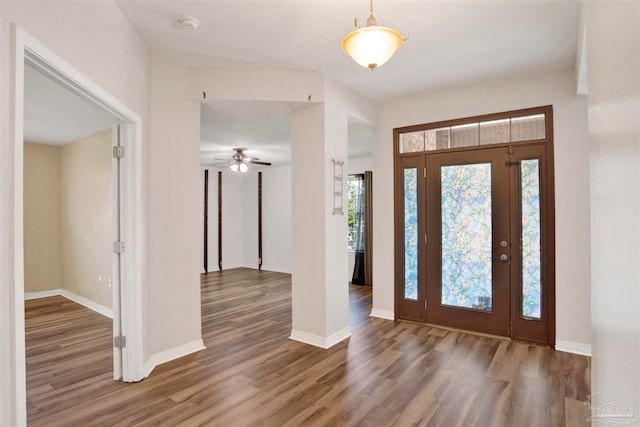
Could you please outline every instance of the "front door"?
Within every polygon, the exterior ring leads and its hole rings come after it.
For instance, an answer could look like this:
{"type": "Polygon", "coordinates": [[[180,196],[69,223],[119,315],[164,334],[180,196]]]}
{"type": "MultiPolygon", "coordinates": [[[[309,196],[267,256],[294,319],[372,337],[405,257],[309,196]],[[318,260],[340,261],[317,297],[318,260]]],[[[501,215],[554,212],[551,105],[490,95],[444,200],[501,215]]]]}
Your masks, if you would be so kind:
{"type": "Polygon", "coordinates": [[[509,168],[504,165],[508,158],[506,148],[434,154],[426,158],[426,232],[427,236],[426,255],[426,315],[427,322],[498,335],[509,335],[510,234],[509,203],[509,168]]]}
{"type": "MultiPolygon", "coordinates": [[[[477,146],[466,149],[443,149],[438,146],[431,152],[426,148],[420,152],[396,157],[396,247],[400,248],[396,253],[396,314],[397,318],[503,336],[549,345],[554,345],[553,316],[553,198],[550,129],[546,129],[538,141],[528,140],[496,144],[492,147],[477,146]]],[[[509,125],[513,135],[523,120],[509,125]]],[[[412,128],[409,134],[414,144],[416,131],[412,128]]]]}

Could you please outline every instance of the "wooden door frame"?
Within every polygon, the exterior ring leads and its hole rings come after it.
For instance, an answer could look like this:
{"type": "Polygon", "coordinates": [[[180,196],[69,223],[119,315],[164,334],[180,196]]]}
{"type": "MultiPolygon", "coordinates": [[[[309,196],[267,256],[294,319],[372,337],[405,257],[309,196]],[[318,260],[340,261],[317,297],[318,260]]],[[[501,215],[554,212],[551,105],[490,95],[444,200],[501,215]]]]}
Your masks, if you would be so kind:
{"type": "MultiPolygon", "coordinates": [[[[409,314],[401,319],[426,323],[426,311],[423,307],[426,296],[425,290],[421,286],[425,279],[423,276],[426,270],[426,250],[425,245],[418,244],[418,278],[417,301],[404,298],[404,286],[399,285],[404,282],[404,268],[404,240],[398,236],[404,236],[404,180],[395,178],[395,199],[394,203],[395,217],[394,223],[395,237],[395,246],[394,257],[395,269],[394,273],[395,279],[394,296],[395,319],[399,318],[397,314],[403,309],[409,314]]],[[[406,168],[417,168],[418,213],[424,212],[425,195],[425,185],[422,172],[425,167],[425,159],[423,155],[396,159],[394,177],[406,168]]],[[[426,225],[423,220],[418,222],[418,241],[422,241],[420,237],[426,233],[426,225]]]]}
{"type": "MultiPolygon", "coordinates": [[[[410,158],[445,152],[450,153],[465,151],[513,146],[522,147],[544,143],[544,150],[546,161],[546,168],[543,181],[546,200],[545,206],[541,208],[541,213],[546,217],[546,225],[541,232],[541,237],[546,243],[544,257],[546,268],[542,274],[546,289],[547,341],[546,345],[555,348],[556,333],[555,290],[555,209],[553,111],[552,105],[543,106],[468,117],[396,128],[393,129],[394,159],[394,187],[395,191],[394,204],[394,241],[395,245],[394,262],[394,271],[395,319],[418,321],[425,321],[417,318],[407,319],[400,314],[401,300],[404,277],[403,264],[404,254],[402,218],[403,219],[403,204],[401,199],[402,189],[399,183],[399,177],[402,170],[402,164],[410,158]],[[545,139],[504,143],[407,153],[400,153],[400,134],[405,133],[453,126],[470,123],[525,116],[544,113],[545,117],[545,139]]],[[[520,339],[512,335],[512,339],[520,339]]]]}

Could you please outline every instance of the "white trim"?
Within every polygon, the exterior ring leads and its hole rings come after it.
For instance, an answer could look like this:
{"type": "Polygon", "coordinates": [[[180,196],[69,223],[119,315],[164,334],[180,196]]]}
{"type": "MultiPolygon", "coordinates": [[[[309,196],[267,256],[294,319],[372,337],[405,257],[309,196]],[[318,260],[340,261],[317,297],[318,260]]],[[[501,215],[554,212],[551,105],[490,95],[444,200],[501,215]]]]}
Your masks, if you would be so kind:
{"type": "Polygon", "coordinates": [[[555,350],[560,351],[571,353],[587,356],[591,356],[592,352],[591,345],[587,344],[568,341],[556,340],[555,350]]]}
{"type": "Polygon", "coordinates": [[[261,268],[262,271],[278,272],[279,273],[291,274],[291,268],[285,268],[273,266],[267,264],[263,264],[261,268]]]}
{"type": "Polygon", "coordinates": [[[395,316],[393,311],[384,310],[376,308],[372,308],[370,315],[370,317],[374,317],[389,320],[395,320],[395,316]]]}
{"type": "Polygon", "coordinates": [[[289,339],[311,345],[325,349],[327,349],[348,338],[352,335],[349,327],[347,327],[327,337],[317,335],[301,331],[292,330],[289,339]]]}
{"type": "Polygon", "coordinates": [[[14,302],[13,325],[14,366],[14,401],[15,421],[16,425],[27,425],[26,408],[26,356],[24,309],[24,238],[23,211],[23,157],[24,143],[23,139],[24,99],[24,66],[25,52],[28,37],[20,28],[13,24],[11,28],[15,43],[12,47],[13,97],[13,108],[10,113],[14,116],[9,119],[13,121],[14,157],[14,210],[13,225],[14,277],[13,290],[14,302]]]}
{"type": "Polygon", "coordinates": [[[24,295],[24,299],[25,301],[30,300],[50,297],[55,296],[61,296],[62,294],[62,289],[58,288],[59,289],[54,289],[42,291],[32,292],[25,292],[24,295]]]}
{"type": "Polygon", "coordinates": [[[178,346],[152,355],[144,364],[144,377],[148,377],[156,366],[201,350],[206,349],[202,339],[201,339],[178,346]]]}
{"type": "MultiPolygon", "coordinates": [[[[250,268],[257,269],[257,267],[246,267],[244,263],[234,263],[227,265],[224,264],[224,259],[223,261],[223,266],[222,271],[234,269],[239,268],[250,268]]],[[[216,268],[210,271],[219,271],[216,264],[216,268]]]]}
{"type": "Polygon", "coordinates": [[[24,292],[24,301],[43,298],[54,296],[61,296],[77,303],[102,315],[113,319],[113,311],[109,308],[65,289],[61,288],[36,292],[24,292]]]}

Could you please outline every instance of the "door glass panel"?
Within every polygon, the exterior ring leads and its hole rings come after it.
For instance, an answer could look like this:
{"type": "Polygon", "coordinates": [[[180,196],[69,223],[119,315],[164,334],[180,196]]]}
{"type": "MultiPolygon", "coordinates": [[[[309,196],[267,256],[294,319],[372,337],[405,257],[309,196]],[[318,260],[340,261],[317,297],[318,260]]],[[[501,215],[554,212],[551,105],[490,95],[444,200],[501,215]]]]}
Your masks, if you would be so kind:
{"type": "Polygon", "coordinates": [[[404,171],[404,295],[405,299],[418,300],[418,202],[417,179],[417,168],[406,168],[404,171]]]}
{"type": "Polygon", "coordinates": [[[441,167],[441,203],[442,255],[441,304],[446,305],[488,311],[492,311],[492,206],[491,183],[491,163],[448,166],[441,167]]]}
{"type": "Polygon", "coordinates": [[[522,254],[522,316],[530,318],[541,318],[541,238],[540,203],[539,159],[521,160],[521,178],[522,234],[521,238],[522,254]]]}

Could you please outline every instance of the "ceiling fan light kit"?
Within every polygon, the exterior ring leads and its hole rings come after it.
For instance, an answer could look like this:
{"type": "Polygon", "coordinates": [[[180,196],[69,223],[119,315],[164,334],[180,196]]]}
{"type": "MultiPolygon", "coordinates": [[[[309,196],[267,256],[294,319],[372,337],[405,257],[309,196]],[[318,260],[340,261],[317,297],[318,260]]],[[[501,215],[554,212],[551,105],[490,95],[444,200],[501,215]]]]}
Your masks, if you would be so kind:
{"type": "MultiPolygon", "coordinates": [[[[271,163],[262,161],[255,157],[248,157],[244,152],[245,148],[234,148],[234,153],[230,161],[226,161],[223,163],[214,163],[209,166],[217,166],[223,164],[230,164],[229,168],[231,173],[235,174],[239,176],[248,172],[249,171],[248,164],[253,164],[267,166],[271,166],[271,163]]],[[[218,160],[225,160],[223,159],[215,159],[218,160]]]]}
{"type": "Polygon", "coordinates": [[[373,15],[373,9],[372,0],[370,0],[369,5],[370,15],[367,21],[367,26],[363,28],[358,27],[358,18],[353,19],[356,29],[345,36],[342,42],[342,48],[353,60],[362,66],[373,70],[387,62],[408,38],[408,34],[403,35],[391,28],[378,26],[375,18],[373,15]]]}

